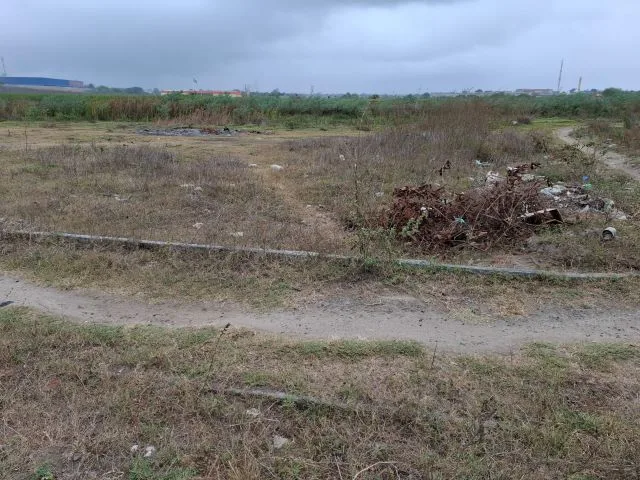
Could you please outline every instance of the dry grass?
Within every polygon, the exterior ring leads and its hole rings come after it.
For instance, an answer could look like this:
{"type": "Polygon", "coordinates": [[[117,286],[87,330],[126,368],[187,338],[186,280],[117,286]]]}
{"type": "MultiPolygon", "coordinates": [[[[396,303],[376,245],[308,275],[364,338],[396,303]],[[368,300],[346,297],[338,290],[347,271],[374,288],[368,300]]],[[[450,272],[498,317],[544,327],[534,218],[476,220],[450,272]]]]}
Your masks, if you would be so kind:
{"type": "Polygon", "coordinates": [[[636,401],[640,390],[640,350],[634,345],[595,345],[561,348],[545,344],[532,345],[510,357],[458,357],[426,351],[412,343],[292,343],[254,336],[243,330],[165,330],[148,327],[77,326],[19,309],[2,309],[0,315],[0,478],[13,480],[38,478],[67,479],[304,479],[485,479],[626,479],[640,476],[640,419],[636,401]],[[327,405],[214,393],[213,384],[218,389],[255,387],[314,397],[327,405]],[[133,445],[157,447],[151,458],[130,451],[133,445]],[[279,450],[272,445],[275,434],[293,441],[279,450]],[[245,413],[256,408],[257,417],[245,413]]]}
{"type": "MultiPolygon", "coordinates": [[[[166,240],[309,250],[357,255],[366,260],[402,256],[422,257],[432,254],[407,243],[380,226],[383,209],[392,203],[392,190],[401,185],[439,184],[457,193],[482,185],[487,171],[503,171],[507,165],[541,162],[544,174],[553,180],[579,181],[588,169],[591,174],[596,192],[612,197],[623,210],[634,216],[639,206],[638,185],[593,165],[590,159],[554,148],[544,125],[505,126],[504,119],[483,104],[460,104],[433,110],[413,124],[357,135],[352,130],[279,132],[267,137],[256,135],[233,138],[157,138],[133,135],[134,124],[75,125],[59,123],[31,125],[7,124],[0,148],[0,187],[4,201],[0,215],[7,226],[166,240]],[[270,170],[271,163],[285,166],[281,173],[270,170]],[[476,160],[490,164],[485,167],[477,166],[476,160]]],[[[636,220],[621,228],[620,242],[605,246],[587,234],[589,241],[583,241],[584,234],[606,226],[607,218],[582,219],[572,227],[544,233],[545,242],[555,245],[553,254],[521,241],[485,252],[467,248],[438,252],[439,258],[454,262],[492,263],[545,268],[605,269],[636,268],[636,220]]]]}
{"type": "Polygon", "coordinates": [[[289,261],[257,255],[185,253],[85,246],[51,241],[26,243],[4,239],[0,244],[0,269],[21,274],[40,283],[63,289],[90,289],[145,298],[153,301],[171,299],[193,301],[229,301],[260,310],[286,307],[311,306],[323,301],[351,299],[365,303],[378,301],[380,295],[399,296],[408,295],[422,301],[428,307],[452,316],[471,310],[483,321],[526,314],[554,304],[573,309],[637,307],[640,282],[634,278],[588,282],[584,281],[561,281],[450,273],[428,269],[401,268],[382,263],[364,268],[361,262],[342,262],[317,259],[289,261]]]}
{"type": "Polygon", "coordinates": [[[3,164],[4,211],[9,219],[16,220],[33,229],[56,230],[205,243],[235,244],[256,246],[331,249],[334,245],[324,245],[313,226],[305,225],[295,208],[288,204],[270,177],[276,175],[266,171],[255,171],[249,168],[247,162],[229,154],[186,161],[167,149],[152,148],[147,146],[90,146],[62,145],[29,151],[25,159],[11,159],[3,164]]]}
{"type": "Polygon", "coordinates": [[[611,120],[597,119],[588,121],[584,127],[576,133],[583,138],[591,138],[606,144],[615,144],[617,149],[633,157],[640,155],[640,124],[636,117],[630,116],[625,118],[621,124],[610,121],[611,120]]]}

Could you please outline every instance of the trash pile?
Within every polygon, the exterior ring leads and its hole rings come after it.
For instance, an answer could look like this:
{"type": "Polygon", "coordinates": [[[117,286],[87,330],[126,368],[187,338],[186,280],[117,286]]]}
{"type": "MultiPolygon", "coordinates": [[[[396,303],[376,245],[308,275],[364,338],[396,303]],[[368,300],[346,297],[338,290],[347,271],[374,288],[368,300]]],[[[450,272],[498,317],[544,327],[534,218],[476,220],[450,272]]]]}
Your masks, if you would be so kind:
{"type": "Polygon", "coordinates": [[[484,186],[475,188],[463,193],[453,193],[437,185],[405,186],[394,190],[392,207],[385,213],[384,221],[387,227],[394,227],[400,237],[429,250],[435,250],[460,246],[472,246],[476,248],[486,249],[498,244],[511,244],[529,237],[536,227],[543,224],[558,223],[562,221],[556,209],[547,209],[548,201],[539,192],[542,185],[538,182],[523,182],[516,175],[495,181],[484,186]]]}
{"type": "MultiPolygon", "coordinates": [[[[462,193],[453,193],[438,185],[405,186],[394,190],[392,206],[383,213],[383,226],[395,228],[400,237],[427,250],[435,250],[463,246],[486,249],[496,245],[515,244],[529,237],[537,228],[564,223],[563,214],[591,214],[606,215],[613,220],[627,220],[626,214],[616,208],[612,200],[598,197],[594,194],[588,176],[583,177],[583,183],[572,185],[561,182],[552,183],[544,176],[535,173],[541,164],[531,163],[507,168],[506,176],[490,170],[484,177],[484,184],[462,193]]],[[[475,161],[479,167],[484,168],[490,165],[475,161]]]]}
{"type": "Polygon", "coordinates": [[[596,196],[592,190],[592,186],[588,181],[588,177],[584,177],[585,183],[581,184],[567,184],[563,182],[558,182],[541,190],[541,194],[546,196],[559,208],[565,209],[570,212],[580,214],[606,214],[610,219],[617,220],[627,220],[627,215],[622,211],[616,208],[613,200],[596,196]]]}

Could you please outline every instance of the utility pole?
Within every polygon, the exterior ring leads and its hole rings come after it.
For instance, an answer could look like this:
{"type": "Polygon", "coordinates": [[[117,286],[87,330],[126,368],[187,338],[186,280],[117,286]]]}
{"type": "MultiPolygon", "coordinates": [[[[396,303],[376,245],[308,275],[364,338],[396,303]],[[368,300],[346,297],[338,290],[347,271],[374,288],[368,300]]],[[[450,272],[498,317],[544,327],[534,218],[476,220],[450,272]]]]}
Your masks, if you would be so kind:
{"type": "Polygon", "coordinates": [[[579,94],[581,91],[582,81],[582,77],[583,76],[579,77],[578,89],[577,90],[579,94]]]}
{"type": "Polygon", "coordinates": [[[2,66],[2,72],[0,75],[0,76],[5,77],[7,76],[7,74],[5,66],[4,57],[0,57],[1,62],[2,66]]]}
{"type": "Polygon", "coordinates": [[[558,81],[557,89],[557,93],[560,93],[562,77],[564,61],[564,59],[562,59],[561,63],[559,76],[558,81]]]}

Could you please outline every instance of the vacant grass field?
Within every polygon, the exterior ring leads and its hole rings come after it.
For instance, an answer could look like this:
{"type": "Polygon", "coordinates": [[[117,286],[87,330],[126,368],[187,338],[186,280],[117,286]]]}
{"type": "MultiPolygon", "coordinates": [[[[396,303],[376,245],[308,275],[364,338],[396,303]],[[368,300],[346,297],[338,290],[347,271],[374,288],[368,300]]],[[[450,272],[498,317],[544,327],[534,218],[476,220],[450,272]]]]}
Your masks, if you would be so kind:
{"type": "Polygon", "coordinates": [[[531,345],[506,357],[454,356],[428,350],[409,342],[289,342],[234,329],[166,330],[150,327],[78,326],[21,309],[0,309],[0,479],[175,479],[437,479],[628,479],[640,476],[640,420],[637,402],[640,391],[640,351],[637,346],[616,344],[575,346],[531,345]]]}
{"type": "MultiPolygon", "coordinates": [[[[579,127],[600,116],[614,123],[640,111],[636,95],[610,91],[603,98],[583,95],[535,99],[518,97],[445,101],[422,99],[294,99],[282,98],[220,99],[93,96],[0,96],[0,146],[0,230],[58,231],[225,245],[306,250],[349,255],[352,259],[313,258],[296,261],[249,253],[205,253],[137,249],[0,236],[0,270],[60,289],[85,289],[139,297],[145,300],[240,306],[239,311],[287,309],[349,301],[381,306],[380,296],[407,298],[462,325],[499,320],[532,321],[532,313],[569,315],[638,309],[638,277],[592,281],[474,275],[396,266],[390,259],[409,257],[478,264],[590,271],[636,271],[640,265],[640,187],[636,181],[555,138],[558,127],[579,127]],[[590,195],[611,200],[628,218],[619,222],[610,214],[567,211],[562,226],[522,229],[520,215],[529,205],[517,205],[501,223],[519,222],[516,236],[434,247],[388,225],[396,187],[436,184],[449,193],[441,201],[444,206],[465,192],[486,192],[486,174],[522,164],[539,165],[534,172],[549,183],[589,184],[590,195]],[[140,134],[140,129],[200,128],[222,130],[219,135],[157,136],[140,134]],[[611,224],[619,231],[615,241],[602,242],[601,231],[611,224]]],[[[624,479],[640,477],[640,349],[636,344],[529,345],[507,355],[463,356],[405,341],[294,341],[235,328],[171,329],[147,326],[79,325],[3,303],[0,307],[0,479],[21,480],[376,479],[624,479]]],[[[465,213],[454,224],[473,220],[465,213]]]]}
{"type": "MultiPolygon", "coordinates": [[[[244,127],[231,136],[159,137],[137,134],[143,124],[125,123],[5,122],[0,128],[0,190],[4,200],[0,216],[5,229],[49,230],[175,241],[317,251],[323,253],[355,254],[366,260],[386,259],[404,256],[481,264],[598,271],[637,269],[640,259],[637,213],[640,209],[639,184],[573,148],[560,146],[554,138],[554,129],[574,121],[563,119],[533,120],[526,117],[515,127],[495,105],[474,101],[462,101],[434,107],[400,125],[374,128],[370,133],[346,126],[292,131],[280,128],[257,130],[244,127]],[[387,227],[385,217],[396,187],[428,183],[441,186],[454,196],[483,186],[489,170],[505,175],[508,165],[541,164],[538,172],[551,182],[582,183],[583,176],[589,176],[595,196],[612,199],[627,215],[627,222],[614,222],[604,214],[570,215],[562,228],[530,230],[529,237],[503,237],[497,245],[464,245],[448,249],[426,249],[387,227]],[[603,244],[600,239],[601,229],[614,224],[620,233],[616,242],[603,244]]],[[[162,121],[153,128],[173,128],[162,121]]]]}

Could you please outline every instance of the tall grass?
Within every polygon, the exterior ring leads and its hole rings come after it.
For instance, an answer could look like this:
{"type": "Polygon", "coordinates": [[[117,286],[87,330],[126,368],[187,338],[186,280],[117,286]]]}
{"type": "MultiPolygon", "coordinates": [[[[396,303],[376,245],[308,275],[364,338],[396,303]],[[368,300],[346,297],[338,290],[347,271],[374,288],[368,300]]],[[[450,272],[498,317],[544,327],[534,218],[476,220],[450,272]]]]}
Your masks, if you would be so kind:
{"type": "Polygon", "coordinates": [[[567,95],[539,98],[525,96],[497,95],[489,97],[427,98],[417,97],[371,98],[348,96],[338,98],[281,96],[255,96],[240,98],[170,95],[165,97],[122,95],[12,94],[0,94],[0,120],[42,120],[47,119],[101,121],[133,121],[180,120],[208,123],[258,124],[264,122],[280,122],[293,127],[300,125],[330,123],[353,123],[368,128],[373,123],[396,124],[422,117],[434,108],[460,103],[483,104],[500,114],[519,115],[585,117],[623,117],[640,113],[640,92],[616,92],[598,97],[590,94],[567,95]]]}

